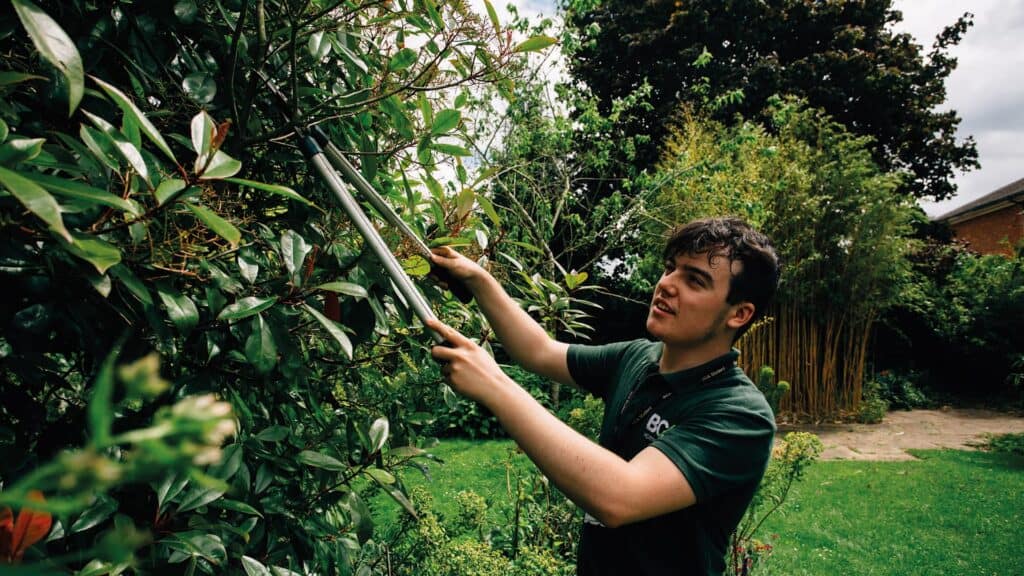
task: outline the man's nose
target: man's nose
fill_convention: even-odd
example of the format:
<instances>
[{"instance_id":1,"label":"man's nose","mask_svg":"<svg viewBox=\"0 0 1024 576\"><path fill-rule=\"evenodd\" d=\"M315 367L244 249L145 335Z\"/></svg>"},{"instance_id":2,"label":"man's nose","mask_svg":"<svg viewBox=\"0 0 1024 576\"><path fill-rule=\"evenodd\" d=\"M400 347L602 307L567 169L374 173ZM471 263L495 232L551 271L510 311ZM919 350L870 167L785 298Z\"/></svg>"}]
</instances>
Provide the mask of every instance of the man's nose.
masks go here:
<instances>
[{"instance_id":1,"label":"man's nose","mask_svg":"<svg viewBox=\"0 0 1024 576\"><path fill-rule=\"evenodd\" d=\"M663 293L670 296L675 295L677 288L673 279L673 275L665 275L660 278L656 286L656 295Z\"/></svg>"}]
</instances>

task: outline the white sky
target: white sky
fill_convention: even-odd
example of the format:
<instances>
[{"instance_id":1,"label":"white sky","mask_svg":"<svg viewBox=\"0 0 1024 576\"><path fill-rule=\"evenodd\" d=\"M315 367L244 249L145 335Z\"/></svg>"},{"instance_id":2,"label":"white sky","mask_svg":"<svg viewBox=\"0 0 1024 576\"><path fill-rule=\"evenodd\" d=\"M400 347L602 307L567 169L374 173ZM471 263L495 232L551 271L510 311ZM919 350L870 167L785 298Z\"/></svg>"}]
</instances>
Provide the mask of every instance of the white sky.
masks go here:
<instances>
[{"instance_id":1,"label":"white sky","mask_svg":"<svg viewBox=\"0 0 1024 576\"><path fill-rule=\"evenodd\" d=\"M961 43L950 52L960 63L947 80L947 100L941 109L956 109L962 121L958 131L958 139L973 135L976 141L981 169L954 176L959 192L954 198L940 203L922 202L922 206L930 216L940 215L1024 176L1024 49L1021 45L1024 34L1024 0L894 0L894 8L903 12L904 20L896 29L911 33L928 53L937 33L965 12L974 13L974 26L969 29ZM555 0L512 0L523 16L556 16ZM507 21L506 0L491 0L503 23ZM470 0L481 14L485 13L482 0Z\"/></svg>"}]
</instances>

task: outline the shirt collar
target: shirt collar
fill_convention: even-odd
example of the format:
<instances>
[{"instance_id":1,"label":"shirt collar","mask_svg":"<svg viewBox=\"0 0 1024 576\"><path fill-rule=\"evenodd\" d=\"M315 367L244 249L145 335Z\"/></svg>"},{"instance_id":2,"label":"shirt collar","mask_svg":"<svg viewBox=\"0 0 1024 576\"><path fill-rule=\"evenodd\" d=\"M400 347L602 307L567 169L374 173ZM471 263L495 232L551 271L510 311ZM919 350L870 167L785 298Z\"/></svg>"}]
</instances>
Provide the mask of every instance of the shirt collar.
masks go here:
<instances>
[{"instance_id":1,"label":"shirt collar","mask_svg":"<svg viewBox=\"0 0 1024 576\"><path fill-rule=\"evenodd\" d=\"M660 374L661 378L674 388L684 388L703 384L723 374L735 365L740 353L738 349L732 347L730 351L701 365L679 371ZM658 374L660 357L663 349L663 344L655 349L647 369L649 375Z\"/></svg>"}]
</instances>

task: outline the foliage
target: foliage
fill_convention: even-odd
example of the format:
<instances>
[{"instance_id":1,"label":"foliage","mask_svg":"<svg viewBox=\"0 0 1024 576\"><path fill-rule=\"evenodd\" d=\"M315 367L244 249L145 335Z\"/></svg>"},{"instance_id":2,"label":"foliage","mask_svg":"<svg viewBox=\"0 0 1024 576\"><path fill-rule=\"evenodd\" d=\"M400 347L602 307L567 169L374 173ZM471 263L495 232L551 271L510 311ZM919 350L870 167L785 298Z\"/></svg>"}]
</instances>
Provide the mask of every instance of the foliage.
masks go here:
<instances>
[{"instance_id":1,"label":"foliage","mask_svg":"<svg viewBox=\"0 0 1024 576\"><path fill-rule=\"evenodd\" d=\"M779 413L779 402L790 391L790 384L785 381L775 379L775 370L768 366L762 366L757 376L755 384L765 397L775 416Z\"/></svg>"},{"instance_id":2,"label":"foliage","mask_svg":"<svg viewBox=\"0 0 1024 576\"><path fill-rule=\"evenodd\" d=\"M884 370L874 375L874 380L877 385L877 394L879 398L887 402L890 409L901 409L908 410L927 407L932 403L920 387L921 373L916 371Z\"/></svg>"},{"instance_id":3,"label":"foliage","mask_svg":"<svg viewBox=\"0 0 1024 576\"><path fill-rule=\"evenodd\" d=\"M1015 455L1024 457L1024 433L1005 433L1007 434L989 435L986 439L986 449L996 452Z\"/></svg>"},{"instance_id":4,"label":"foliage","mask_svg":"<svg viewBox=\"0 0 1024 576\"><path fill-rule=\"evenodd\" d=\"M604 402L595 396L585 395L578 406L570 409L565 420L568 424L578 432L597 442L599 436L605 410Z\"/></svg>"},{"instance_id":5,"label":"foliage","mask_svg":"<svg viewBox=\"0 0 1024 576\"><path fill-rule=\"evenodd\" d=\"M0 518L11 517L10 505L22 507L16 522L1 529L10 531L1 542L12 545L0 562L19 562L26 549L48 535L47 541L73 541L86 546L80 555L97 557L90 565L92 570L125 571L136 548L152 543L156 534L137 528L131 517L119 511L116 500L107 494L115 490L130 491L149 484L157 498L157 520L173 506L180 511L202 506L220 498L230 489L229 482L238 469L239 446L233 443L222 450L222 443L234 434L236 425L231 406L209 394L188 396L157 410L145 428L123 429L131 414L141 413L171 385L160 377L158 356L151 354L115 368L117 348L102 362L88 406L88 443L80 449L67 449L0 491ZM41 552L33 549L28 558L39 568L59 566L59 559L42 557ZM241 502L223 499L220 508L257 516L257 512ZM210 550L224 552L220 540L209 536L192 540L211 544ZM98 535L86 536L92 529L113 519L113 526ZM161 539L156 545L175 546ZM116 411L124 415L115 420ZM34 520L24 518L34 513Z\"/></svg>"},{"instance_id":6,"label":"foliage","mask_svg":"<svg viewBox=\"0 0 1024 576\"><path fill-rule=\"evenodd\" d=\"M898 294L893 282L910 272L904 257L911 245L908 240L911 205L892 198L898 179L881 171L870 158L867 139L854 136L821 111L810 108L797 101L775 101L770 111L776 136L749 122L732 128L683 112L667 142L659 171L675 177L649 209L650 238L658 241L672 224L710 215L736 214L770 236L785 266L778 300L797 303L819 313L840 309L852 318L864 317L893 304ZM644 266L655 270L653 256ZM647 252L658 254L653 241Z\"/></svg>"},{"instance_id":7,"label":"foliage","mask_svg":"<svg viewBox=\"0 0 1024 576\"><path fill-rule=\"evenodd\" d=\"M462 165L470 88L489 83L510 95L511 79L504 74L521 54L550 44L548 37L515 42L496 20L475 15L462 4L419 0L392 4L313 1L127 3L115 1L44 2L41 7L18 0L0 44L5 55L0 108L0 278L7 291L0 309L0 391L3 395L0 478L10 490L42 489L50 506L60 502L40 482L67 448L84 444L119 470L142 470L160 478L117 486L96 482L86 487L97 519L37 546L48 567L96 574L120 570L93 547L99 535L130 524L160 539L117 561L142 574L177 563L183 572L383 573L386 551L373 542L374 521L362 495L381 490L411 515L415 512L393 471L424 457L417 394L438 384L423 334L347 221L328 209L332 200L293 144L287 119L320 125L341 149L359 158L359 170L396 206L412 227L442 244L483 244L498 225L479 210L478 178ZM236 416L237 440L204 473L218 483L166 463L187 452L189 436L163 438L215 406L214 396L229 400ZM108 354L122 333L129 333L119 356L134 360L157 350L171 386L156 402L139 404L98 385ZM474 328L473 314L431 287L442 317ZM162 450L147 467L125 435L144 430L147 449ZM288 96L287 110L273 100L260 71ZM97 420L117 424L106 436L95 434ZM190 435L206 429L193 422Z\"/></svg>"},{"instance_id":8,"label":"foliage","mask_svg":"<svg viewBox=\"0 0 1024 576\"><path fill-rule=\"evenodd\" d=\"M777 439L765 475L746 512L730 539L730 551L726 563L731 574L738 576L752 574L768 573L765 567L773 548L772 544L756 537L765 520L779 510L787 500L795 483L802 480L809 466L814 463L825 447L816 435L805 432L791 432L782 439ZM772 540L777 539L777 535L773 535Z\"/></svg>"},{"instance_id":9,"label":"foliage","mask_svg":"<svg viewBox=\"0 0 1024 576\"><path fill-rule=\"evenodd\" d=\"M907 33L894 33L891 27L903 19L890 0L875 2L718 2L714 0L683 0L676 2L639 3L627 1L565 0L566 23L577 40L570 62L573 76L586 84L607 112L615 98L622 98L649 83L651 107L624 118L626 134L651 134L652 142L637 151L640 165L653 165L661 154L660 144L669 131L663 119L671 117L680 102L708 102L720 121L757 118L773 95L795 95L827 113L855 134L874 138L869 150L883 171L904 173L901 191L917 197L947 198L954 194L953 173L978 166L974 139L957 142L955 133L960 120L955 111L939 110L946 97L945 81L958 63L948 52L959 43L972 21L968 13L942 30L927 54ZM686 65L700 59L708 64L703 70Z\"/></svg>"},{"instance_id":10,"label":"foliage","mask_svg":"<svg viewBox=\"0 0 1024 576\"><path fill-rule=\"evenodd\" d=\"M558 576L571 574L574 568L571 562L553 555L551 550L535 541L510 550L502 546L500 538L494 535L488 519L488 505L484 497L471 490L460 491L455 497L458 507L456 517L448 520L434 512L433 498L424 488L415 488L412 494L420 514L419 521L405 516L396 531L397 537L394 546L393 570L395 574L421 574L429 576Z\"/></svg>"},{"instance_id":11,"label":"foliage","mask_svg":"<svg viewBox=\"0 0 1024 576\"><path fill-rule=\"evenodd\" d=\"M889 401L882 396L881 384L876 380L872 380L864 384L863 391L863 397L858 407L856 418L859 422L867 424L876 424L882 421L890 406Z\"/></svg>"},{"instance_id":12,"label":"foliage","mask_svg":"<svg viewBox=\"0 0 1024 576\"><path fill-rule=\"evenodd\" d=\"M972 253L957 243L943 243L940 238L926 243L922 249L914 253L914 274L902 288L901 304L886 321L897 352L911 359L908 368L927 371L932 387L968 395L1014 394L1014 374L1021 370L1013 365L1024 346L1024 337L1017 328L1016 318L1024 317L1024 256L980 255ZM893 358L885 358L888 365L899 366ZM971 358L972 362L964 363L962 358Z\"/></svg>"}]
</instances>

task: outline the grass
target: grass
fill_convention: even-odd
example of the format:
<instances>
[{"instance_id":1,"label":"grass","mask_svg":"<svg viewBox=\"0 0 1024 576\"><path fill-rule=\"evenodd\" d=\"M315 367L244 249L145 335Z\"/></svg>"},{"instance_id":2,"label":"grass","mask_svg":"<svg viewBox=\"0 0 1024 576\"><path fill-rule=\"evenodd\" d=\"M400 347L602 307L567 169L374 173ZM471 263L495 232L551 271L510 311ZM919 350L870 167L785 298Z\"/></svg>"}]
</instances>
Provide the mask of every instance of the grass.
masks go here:
<instances>
[{"instance_id":1,"label":"grass","mask_svg":"<svg viewBox=\"0 0 1024 576\"><path fill-rule=\"evenodd\" d=\"M785 511L767 520L763 532L780 534L771 563L775 573L795 576L827 574L890 575L1024 575L1024 558L1019 539L1024 523L1024 458L1003 454L946 450L913 451L920 460L903 462L818 462L812 466L803 482L795 487Z\"/></svg>"},{"instance_id":2,"label":"grass","mask_svg":"<svg viewBox=\"0 0 1024 576\"><path fill-rule=\"evenodd\" d=\"M442 442L427 451L441 461L418 460L428 467L427 476L415 469L409 469L400 475L407 487L423 486L434 496L435 512L451 517L457 510L455 497L461 490L471 490L484 497L489 505L489 515L491 522L498 523L506 521L501 507L511 499L507 496L509 478L513 483L517 476L535 468L525 455L518 451L514 443L508 440L487 440L483 441L450 439ZM401 510L388 496L379 496L373 500L376 521L386 524L396 519Z\"/></svg>"},{"instance_id":3,"label":"grass","mask_svg":"<svg viewBox=\"0 0 1024 576\"><path fill-rule=\"evenodd\" d=\"M774 555L767 565L771 574L794 576L825 575L1024 575L1024 554L1019 539L1024 530L1024 458L1010 454L943 450L913 451L920 460L900 462L829 461L812 464L803 482L796 485L785 507L762 526L761 535L776 534ZM506 463L514 446L510 441L445 441L431 451L446 462L430 466L431 481L411 471L402 476L410 486L425 485L435 497L436 510L447 515L455 512L455 493L468 488L488 498L492 522L505 521L500 509L506 500ZM521 453L512 457L513 470L526 471L531 465ZM395 506L380 506L378 518L385 522L398 513Z\"/></svg>"}]
</instances>

